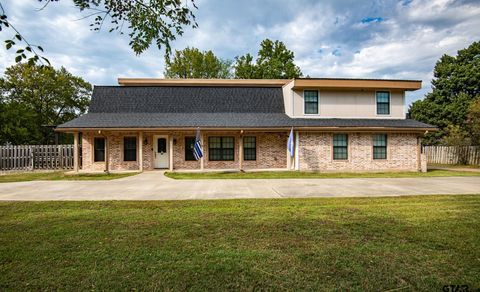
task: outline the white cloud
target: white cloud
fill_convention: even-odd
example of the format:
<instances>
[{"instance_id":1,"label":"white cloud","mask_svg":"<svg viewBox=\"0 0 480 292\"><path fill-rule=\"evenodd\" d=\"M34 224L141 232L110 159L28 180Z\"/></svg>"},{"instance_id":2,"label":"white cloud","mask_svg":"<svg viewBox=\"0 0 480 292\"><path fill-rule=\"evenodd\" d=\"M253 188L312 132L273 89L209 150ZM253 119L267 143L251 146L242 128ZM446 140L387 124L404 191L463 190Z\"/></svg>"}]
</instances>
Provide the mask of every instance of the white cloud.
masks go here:
<instances>
[{"instance_id":1,"label":"white cloud","mask_svg":"<svg viewBox=\"0 0 480 292\"><path fill-rule=\"evenodd\" d=\"M424 81L422 90L408 95L409 101L420 98L430 87L430 81L435 63L443 54L454 54L459 50L480 39L480 3L466 3L450 0L414 1L406 3L390 0L377 1L369 5L363 3L340 0L325 0L321 2L313 0L296 1L280 0L265 0L261 2L254 0L236 1L202 0L196 2L199 8L196 12L199 29L189 29L172 44L174 49L181 49L187 46L213 51L222 58L230 58L247 53L257 54L259 43L265 38L284 40L288 48L294 51L297 63L305 74L314 77L350 77L420 79ZM36 11L42 4L29 1L8 1L5 5L11 20L31 42L43 45L46 55L56 67L64 66L72 73L83 77L92 84L116 84L117 77L163 77L164 56L154 45L141 56L136 56L128 45L128 37L104 31L97 33L89 30L89 20L77 20L83 16L69 1L52 2L43 11ZM14 63L14 52L2 50L0 56L0 71ZM362 24L362 19L373 19L382 18L380 22ZM7 35L3 30L2 36Z\"/></svg>"}]
</instances>

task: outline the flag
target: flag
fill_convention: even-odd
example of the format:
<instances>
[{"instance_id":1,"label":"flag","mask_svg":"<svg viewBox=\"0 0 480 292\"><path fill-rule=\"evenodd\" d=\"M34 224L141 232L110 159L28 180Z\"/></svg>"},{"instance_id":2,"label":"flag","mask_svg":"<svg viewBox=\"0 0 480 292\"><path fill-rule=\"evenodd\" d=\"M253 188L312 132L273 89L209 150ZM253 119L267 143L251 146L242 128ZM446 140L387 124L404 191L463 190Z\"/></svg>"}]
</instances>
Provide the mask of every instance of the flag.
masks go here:
<instances>
[{"instance_id":1,"label":"flag","mask_svg":"<svg viewBox=\"0 0 480 292\"><path fill-rule=\"evenodd\" d=\"M196 138L195 140L193 152L194 156L197 161L203 157L203 153L201 143L201 139L200 130L201 129L197 128Z\"/></svg>"},{"instance_id":2,"label":"flag","mask_svg":"<svg viewBox=\"0 0 480 292\"><path fill-rule=\"evenodd\" d=\"M287 147L289 152L292 158L294 155L294 143L293 138L294 140L293 135L293 128L292 126L288 140L288 142Z\"/></svg>"}]
</instances>

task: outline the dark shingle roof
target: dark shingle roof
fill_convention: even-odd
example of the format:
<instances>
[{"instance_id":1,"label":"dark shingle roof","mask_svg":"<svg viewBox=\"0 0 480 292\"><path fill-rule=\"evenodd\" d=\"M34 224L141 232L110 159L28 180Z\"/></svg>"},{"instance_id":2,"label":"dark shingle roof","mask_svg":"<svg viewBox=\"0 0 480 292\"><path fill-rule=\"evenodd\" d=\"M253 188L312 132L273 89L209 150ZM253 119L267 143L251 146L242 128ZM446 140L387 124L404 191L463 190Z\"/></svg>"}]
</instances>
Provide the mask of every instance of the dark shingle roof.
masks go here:
<instances>
[{"instance_id":1,"label":"dark shingle roof","mask_svg":"<svg viewBox=\"0 0 480 292\"><path fill-rule=\"evenodd\" d=\"M102 113L106 112L115 113L179 113L208 112L212 113L229 112L242 113L246 112L265 113L284 113L283 97L281 88L239 87L134 87L112 86L95 86L89 111L91 113Z\"/></svg>"},{"instance_id":2,"label":"dark shingle roof","mask_svg":"<svg viewBox=\"0 0 480 292\"><path fill-rule=\"evenodd\" d=\"M277 113L89 113L77 118L58 127L63 128L133 128L186 127L193 128L197 127L220 128L239 128L292 127L344 127L348 128L353 127L375 127L398 128L434 128L431 126L417 121L406 119L298 119L300 118L293 119L285 114Z\"/></svg>"},{"instance_id":3,"label":"dark shingle roof","mask_svg":"<svg viewBox=\"0 0 480 292\"><path fill-rule=\"evenodd\" d=\"M89 113L59 126L57 128L157 128L164 127L177 128L188 127L229 128L308 127L338 127L352 128L356 127L367 128L371 127L394 128L433 128L435 127L414 120L398 119L335 119L291 118L284 113L282 88L236 87L147 87L95 86Z\"/></svg>"}]
</instances>

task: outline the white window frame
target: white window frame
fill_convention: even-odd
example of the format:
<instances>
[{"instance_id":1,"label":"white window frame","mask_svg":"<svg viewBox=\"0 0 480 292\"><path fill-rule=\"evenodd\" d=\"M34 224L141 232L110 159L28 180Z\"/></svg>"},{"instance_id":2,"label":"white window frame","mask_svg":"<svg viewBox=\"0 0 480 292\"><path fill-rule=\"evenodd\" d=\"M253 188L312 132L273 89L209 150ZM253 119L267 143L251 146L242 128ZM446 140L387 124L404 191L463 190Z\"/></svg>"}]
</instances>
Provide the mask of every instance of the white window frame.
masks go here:
<instances>
[{"instance_id":1,"label":"white window frame","mask_svg":"<svg viewBox=\"0 0 480 292\"><path fill-rule=\"evenodd\" d=\"M392 114L392 95L390 90L379 90L375 91L374 99L375 105L375 116L384 117L390 117ZM378 114L377 107L378 104L377 99L377 93L380 92L388 92L389 94L389 114Z\"/></svg>"},{"instance_id":2,"label":"white window frame","mask_svg":"<svg viewBox=\"0 0 480 292\"><path fill-rule=\"evenodd\" d=\"M317 89L304 89L302 93L303 99L303 106L302 104L303 110L303 115L308 116L319 116L320 114L320 91ZM305 91L317 91L317 113L315 114L307 114L305 111Z\"/></svg>"}]
</instances>

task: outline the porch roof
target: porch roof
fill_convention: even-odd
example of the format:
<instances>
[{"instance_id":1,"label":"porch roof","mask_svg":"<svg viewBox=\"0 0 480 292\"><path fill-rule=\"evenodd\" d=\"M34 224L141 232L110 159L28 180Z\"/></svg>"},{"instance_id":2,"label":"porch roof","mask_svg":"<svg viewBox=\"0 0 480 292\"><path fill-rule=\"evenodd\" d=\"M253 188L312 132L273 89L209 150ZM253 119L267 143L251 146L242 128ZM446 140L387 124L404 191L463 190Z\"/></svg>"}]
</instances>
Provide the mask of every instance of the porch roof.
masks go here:
<instances>
[{"instance_id":1,"label":"porch roof","mask_svg":"<svg viewBox=\"0 0 480 292\"><path fill-rule=\"evenodd\" d=\"M57 130L62 131L66 131L74 129L86 129L127 128L133 129L156 128L269 128L287 128L292 127L303 128L382 128L418 130L435 129L433 126L413 120L407 119L343 119L325 118L319 119L297 118L291 118L285 114L281 113L88 113L80 117L59 126Z\"/></svg>"}]
</instances>

